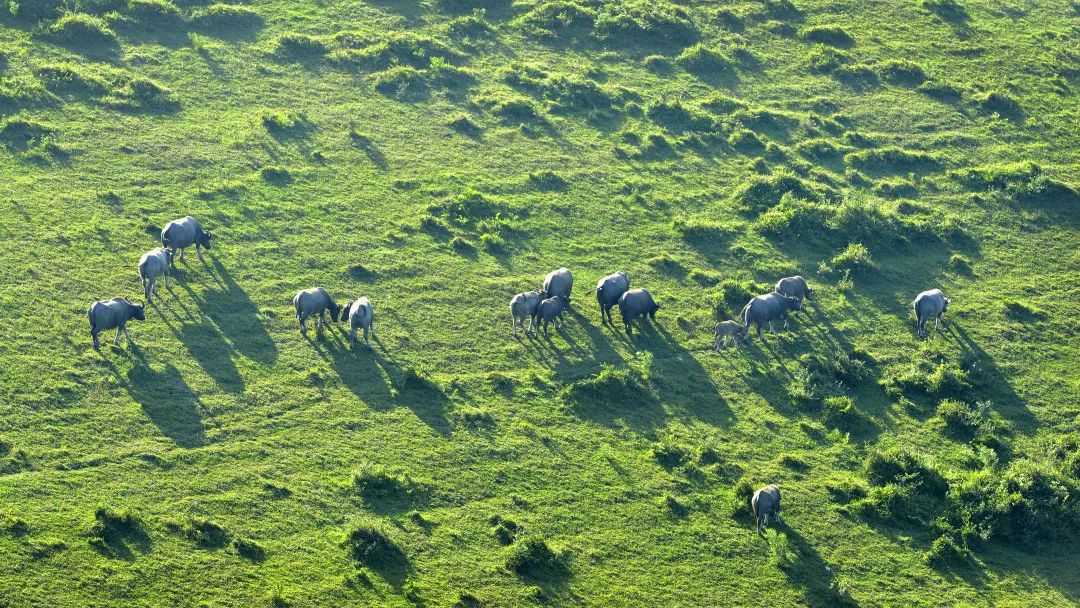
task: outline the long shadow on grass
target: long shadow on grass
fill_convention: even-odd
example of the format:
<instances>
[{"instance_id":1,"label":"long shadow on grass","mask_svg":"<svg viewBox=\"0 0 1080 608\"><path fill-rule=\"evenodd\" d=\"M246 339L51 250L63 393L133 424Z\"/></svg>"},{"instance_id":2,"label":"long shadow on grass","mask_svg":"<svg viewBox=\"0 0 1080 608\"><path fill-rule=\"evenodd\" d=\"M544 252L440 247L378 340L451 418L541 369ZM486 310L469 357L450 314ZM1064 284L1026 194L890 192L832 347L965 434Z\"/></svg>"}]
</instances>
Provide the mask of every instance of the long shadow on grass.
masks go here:
<instances>
[{"instance_id":1,"label":"long shadow on grass","mask_svg":"<svg viewBox=\"0 0 1080 608\"><path fill-rule=\"evenodd\" d=\"M138 403L154 425L166 436L180 446L186 448L198 447L207 443L200 414L200 405L197 396L184 380L176 366L167 363L161 371L154 371L142 361L127 372L126 378L123 383L132 399ZM135 351L141 360L141 351Z\"/></svg>"},{"instance_id":2,"label":"long shadow on grass","mask_svg":"<svg viewBox=\"0 0 1080 608\"><path fill-rule=\"evenodd\" d=\"M858 606L857 602L845 594L841 596L834 587L832 569L828 566L814 547L798 532L785 524L781 524L782 530L797 556L796 561L783 569L790 583L801 589L806 604L810 606Z\"/></svg>"},{"instance_id":3,"label":"long shadow on grass","mask_svg":"<svg viewBox=\"0 0 1080 608\"><path fill-rule=\"evenodd\" d=\"M970 336L965 329L954 320L950 319L942 325L945 334L954 339L965 354L965 359L975 368L970 374L975 385L974 391L980 398L989 395L996 411L1023 431L1029 434L1035 431L1038 421L1008 381L1007 375L996 365L992 357L981 348Z\"/></svg>"},{"instance_id":4,"label":"long shadow on grass","mask_svg":"<svg viewBox=\"0 0 1080 608\"><path fill-rule=\"evenodd\" d=\"M444 437L450 437L452 428L446 416L448 400L444 392L434 383L409 369L403 368L391 357L385 354L385 345L375 338L370 350L358 340L355 351L347 348L348 334L329 324L326 331L334 337L308 338L313 348L329 361L347 388L375 410L384 410L394 406L408 407L424 423Z\"/></svg>"},{"instance_id":5,"label":"long shadow on grass","mask_svg":"<svg viewBox=\"0 0 1080 608\"><path fill-rule=\"evenodd\" d=\"M210 304L207 313L224 335L241 354L257 362L268 365L272 364L277 360L278 350L258 315L258 308L248 295L233 279L230 273L216 258L212 258L213 269L220 280L221 289L212 289L206 292L205 302Z\"/></svg>"}]
</instances>

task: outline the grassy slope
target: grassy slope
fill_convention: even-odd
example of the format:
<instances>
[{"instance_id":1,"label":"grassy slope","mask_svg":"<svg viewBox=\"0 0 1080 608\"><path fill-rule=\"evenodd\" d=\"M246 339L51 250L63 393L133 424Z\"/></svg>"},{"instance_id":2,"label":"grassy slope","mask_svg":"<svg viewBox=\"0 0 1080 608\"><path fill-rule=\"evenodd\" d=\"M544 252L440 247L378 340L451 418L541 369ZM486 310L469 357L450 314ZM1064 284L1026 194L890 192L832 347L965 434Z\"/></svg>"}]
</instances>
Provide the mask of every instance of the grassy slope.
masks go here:
<instances>
[{"instance_id":1,"label":"grassy slope","mask_svg":"<svg viewBox=\"0 0 1080 608\"><path fill-rule=\"evenodd\" d=\"M648 122L623 115L595 124L578 114L551 114L548 132L534 135L503 125L473 99L508 91L493 75L516 60L582 76L590 67L645 98L700 100L715 87L682 71L653 75L638 60L656 49L541 44L496 18L497 41L467 52L478 80L470 92L402 103L375 92L369 78L320 63L280 62L267 54L274 34L409 29L440 33L446 16L408 2L253 2L268 23L255 38L126 36L116 65L169 86L180 105L179 112L121 113L81 97L28 111L56 129L70 160L37 162L25 152L0 153L2 302L10 320L1 328L0 435L28 457L30 469L0 476L0 511L28 521L30 535L0 535L0 605L250 605L276 591L296 606L370 602L408 606L407 594L443 606L465 590L500 606L542 597L564 605L827 603L840 588L862 605L940 605L942 598L982 605L1068 604L1080 600L1076 546L984 546L973 568L939 572L921 559L933 536L923 527L872 524L840 513L825 483L858 474L863 456L874 446L910 445L933 455L947 473L970 465L972 448L941 436L926 410L905 409L870 383L855 394L867 421L848 439L795 406L785 392L798 353L857 347L877 357L881 367L904 361L915 347L908 304L914 292L940 284L953 299L953 330L932 337L951 352L977 348L995 383L984 391L1014 430L1011 440L1018 451L1077 423L1076 294L1076 205L1027 206L996 198L978 200L937 171L920 182L920 202L960 219L972 243L895 249L870 247L879 268L844 295L816 267L837 252L812 242L788 243L758 235L727 196L752 173L751 158L728 149L653 162L617 160L620 131L656 132ZM904 147L940 151L954 166L1034 160L1065 181L1076 176L1076 84L1055 91L1045 74L1077 39L1078 14L1065 3L968 3L969 37L906 2L840 5L802 1L803 26L841 22L855 38L858 61L910 58L943 82L1009 91L1026 110L1022 123L993 118L889 84L858 94L828 76L807 73L805 41L770 34L753 18L739 37L762 63L719 88L752 104L805 111L810 98L829 99L857 130ZM656 270L645 261L664 253L686 266L765 284L797 271L821 286L816 319L739 352L711 353L711 291L686 278ZM188 212L204 219L221 238L205 266L191 255L180 280L132 331L137 348L90 350L83 316L90 300L139 292L133 269L140 253L156 244L148 228ZM520 211L511 255L462 255L418 227L429 204L473 187ZM316 284L342 295L369 294L377 304L379 343L374 352L348 352L338 328L315 340L298 335L288 302L296 289ZM559 265L571 266L579 282L576 312L554 340L510 340L505 301ZM661 327L630 340L600 324L584 290L617 267L662 300ZM793 566L777 568L745 518L732 518L732 484L742 476L783 486ZM489 531L494 514L513 519L569 555L570 575L522 580L502 569L506 553ZM556 396L563 385L594 373L605 363L647 370L657 398L567 411ZM357 567L340 544L353 521L385 520L408 557L408 568L368 569L372 587L356 582ZM84 535L99 504L131 508L147 522L148 537L113 559L91 548ZM30 36L31 26L11 19L0 30L10 77L57 60L88 60ZM418 478L428 492L392 501L364 501L350 489L351 474L366 462ZM266 561L251 562L226 549L200 549L168 524L206 518L266 548ZM702 479L662 467L649 453L655 441L715 447L727 464L706 468ZM728 226L727 241L694 248L671 229L671 219L705 217ZM273 137L259 124L261 108L305 113L313 127L304 135ZM1027 325L1005 319L997 300L1004 294L1033 302L1047 318ZM527 182L530 171L555 169L571 183L564 192L541 192ZM737 37L716 25L707 6L691 7L709 41L728 45ZM464 111L485 128L477 141L453 132L444 123ZM269 185L258 173L267 165L288 167L296 180L288 186ZM958 275L945 263L954 249L972 259L972 275ZM778 464L781 451L806 461L802 473ZM689 507L675 515L661 501L670 494ZM372 141L367 153L349 139L353 128ZM644 190L644 204L626 197L627 183ZM403 383L410 368L434 383ZM750 15L761 5L735 3L732 10ZM275 499L267 483L292 491Z\"/></svg>"}]
</instances>

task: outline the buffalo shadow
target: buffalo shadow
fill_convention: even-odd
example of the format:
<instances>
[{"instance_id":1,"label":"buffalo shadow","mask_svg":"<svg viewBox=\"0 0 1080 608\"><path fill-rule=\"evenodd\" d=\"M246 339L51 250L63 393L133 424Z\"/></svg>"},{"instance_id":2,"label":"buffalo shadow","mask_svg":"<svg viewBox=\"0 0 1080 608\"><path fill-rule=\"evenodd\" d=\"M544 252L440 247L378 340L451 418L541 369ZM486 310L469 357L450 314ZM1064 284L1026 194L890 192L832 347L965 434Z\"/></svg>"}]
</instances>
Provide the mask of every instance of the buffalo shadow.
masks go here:
<instances>
[{"instance_id":1,"label":"buffalo shadow","mask_svg":"<svg viewBox=\"0 0 1080 608\"><path fill-rule=\"evenodd\" d=\"M160 373L145 365L137 365L127 372L125 385L131 398L138 403L154 425L167 437L181 447L188 448L202 446L207 442L200 414L200 404L197 396L185 381L177 368L171 364L166 364Z\"/></svg>"},{"instance_id":2,"label":"buffalo shadow","mask_svg":"<svg viewBox=\"0 0 1080 608\"><path fill-rule=\"evenodd\" d=\"M250 359L265 365L271 365L277 360L278 350L264 325L259 318L259 310L248 294L237 284L228 271L216 258L212 258L212 266L216 275L220 278L219 288L207 290L205 300L212 305L207 312L218 328L238 352Z\"/></svg>"}]
</instances>

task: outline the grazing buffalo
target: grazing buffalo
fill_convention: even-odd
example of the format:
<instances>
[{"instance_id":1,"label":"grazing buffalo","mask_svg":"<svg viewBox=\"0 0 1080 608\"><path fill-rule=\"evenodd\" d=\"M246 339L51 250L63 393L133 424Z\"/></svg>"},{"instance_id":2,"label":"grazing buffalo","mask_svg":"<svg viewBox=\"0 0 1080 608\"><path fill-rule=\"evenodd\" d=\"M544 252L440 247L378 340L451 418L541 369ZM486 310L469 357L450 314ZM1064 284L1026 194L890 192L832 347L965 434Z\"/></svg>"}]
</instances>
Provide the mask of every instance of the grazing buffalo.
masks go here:
<instances>
[{"instance_id":1,"label":"grazing buffalo","mask_svg":"<svg viewBox=\"0 0 1080 608\"><path fill-rule=\"evenodd\" d=\"M630 284L630 280L626 274L620 271L605 277L599 280L596 291L596 295L600 310L602 323L612 323L611 310L618 302L620 298L629 288Z\"/></svg>"},{"instance_id":2,"label":"grazing buffalo","mask_svg":"<svg viewBox=\"0 0 1080 608\"><path fill-rule=\"evenodd\" d=\"M325 312L329 309L332 320L336 322L341 308L323 288L313 288L299 291L294 298L293 302L301 333L306 336L307 330L306 320L313 315L318 315L317 330L321 330L325 324Z\"/></svg>"},{"instance_id":3,"label":"grazing buffalo","mask_svg":"<svg viewBox=\"0 0 1080 608\"><path fill-rule=\"evenodd\" d=\"M88 317L94 350L100 349L99 333L116 327L117 331L114 344L119 345L120 335L122 330L128 344L132 343L126 324L129 320L133 319L141 321L145 319L145 307L141 304L135 304L125 298L116 297L110 300L93 302L88 311Z\"/></svg>"},{"instance_id":4,"label":"grazing buffalo","mask_svg":"<svg viewBox=\"0 0 1080 608\"><path fill-rule=\"evenodd\" d=\"M628 336L632 336L632 329L631 322L640 315L648 324L648 319L655 321L655 313L661 307L654 300L647 290L639 288L626 291L620 298L618 303Z\"/></svg>"},{"instance_id":5,"label":"grazing buffalo","mask_svg":"<svg viewBox=\"0 0 1080 608\"><path fill-rule=\"evenodd\" d=\"M566 308L566 303L561 297L549 297L541 302L539 306L539 315L542 321L545 337L549 337L549 324L554 321L556 324L557 329L561 329L562 323L561 321L562 315Z\"/></svg>"},{"instance_id":6,"label":"grazing buffalo","mask_svg":"<svg viewBox=\"0 0 1080 608\"><path fill-rule=\"evenodd\" d=\"M776 285L775 292L802 300L802 299L811 300L814 292L808 285L805 279L800 276L781 278Z\"/></svg>"},{"instance_id":7,"label":"grazing buffalo","mask_svg":"<svg viewBox=\"0 0 1080 608\"><path fill-rule=\"evenodd\" d=\"M774 292L753 298L744 308L742 312L744 323L743 335L744 339L748 339L751 323L756 324L757 334L761 336L762 325L767 322L771 333L773 333L773 321L780 319L784 320L786 329L788 324L787 315L789 310L801 310L802 306L801 300Z\"/></svg>"},{"instance_id":8,"label":"grazing buffalo","mask_svg":"<svg viewBox=\"0 0 1080 608\"><path fill-rule=\"evenodd\" d=\"M152 300L152 295L155 291L158 277L163 275L166 288L168 288L168 278L169 268L172 263L172 251L164 248L156 248L142 255L138 265L139 274L143 284L145 297L148 302Z\"/></svg>"},{"instance_id":9,"label":"grazing buffalo","mask_svg":"<svg viewBox=\"0 0 1080 608\"><path fill-rule=\"evenodd\" d=\"M537 291L530 291L515 295L510 302L510 310L512 318L513 328L513 334L516 338L519 325L524 328L526 334L535 333L538 322L539 307L543 298L541 293ZM531 322L527 327L525 324L526 318L531 317Z\"/></svg>"},{"instance_id":10,"label":"grazing buffalo","mask_svg":"<svg viewBox=\"0 0 1080 608\"><path fill-rule=\"evenodd\" d=\"M940 289L932 289L919 294L912 303L916 318L916 326L919 337L926 337L925 322L931 318L935 318L935 330L937 330L950 302Z\"/></svg>"},{"instance_id":11,"label":"grazing buffalo","mask_svg":"<svg viewBox=\"0 0 1080 608\"><path fill-rule=\"evenodd\" d=\"M573 279L570 272L567 268L563 267L546 275L542 289L543 298L557 297L561 298L567 306L570 304L570 297L573 285Z\"/></svg>"},{"instance_id":12,"label":"grazing buffalo","mask_svg":"<svg viewBox=\"0 0 1080 608\"><path fill-rule=\"evenodd\" d=\"M751 502L752 509L756 519L757 528L758 534L763 534L763 528L768 525L769 515L775 515L777 521L782 522L780 513L781 509L781 497L779 489L774 485L769 485L756 491L753 495Z\"/></svg>"},{"instance_id":13,"label":"grazing buffalo","mask_svg":"<svg viewBox=\"0 0 1080 608\"><path fill-rule=\"evenodd\" d=\"M731 344L737 345L737 338L743 331L743 326L736 321L729 320L718 323L715 329L715 336L714 341L716 350L719 351L723 348L727 348Z\"/></svg>"},{"instance_id":14,"label":"grazing buffalo","mask_svg":"<svg viewBox=\"0 0 1080 608\"><path fill-rule=\"evenodd\" d=\"M204 230L195 218L188 216L187 217L169 222L162 231L161 236L162 246L172 250L174 254L179 249L179 259L183 260L183 250L191 245L195 245L199 260L203 259L201 248L210 249L213 235L209 230Z\"/></svg>"},{"instance_id":15,"label":"grazing buffalo","mask_svg":"<svg viewBox=\"0 0 1080 608\"><path fill-rule=\"evenodd\" d=\"M370 347L369 330L371 337L375 335L373 324L374 317L373 306L367 297L361 297L356 300L351 300L346 303L342 309L341 316L342 321L348 319L350 324L350 347L355 344L358 329L363 327L365 343Z\"/></svg>"}]
</instances>

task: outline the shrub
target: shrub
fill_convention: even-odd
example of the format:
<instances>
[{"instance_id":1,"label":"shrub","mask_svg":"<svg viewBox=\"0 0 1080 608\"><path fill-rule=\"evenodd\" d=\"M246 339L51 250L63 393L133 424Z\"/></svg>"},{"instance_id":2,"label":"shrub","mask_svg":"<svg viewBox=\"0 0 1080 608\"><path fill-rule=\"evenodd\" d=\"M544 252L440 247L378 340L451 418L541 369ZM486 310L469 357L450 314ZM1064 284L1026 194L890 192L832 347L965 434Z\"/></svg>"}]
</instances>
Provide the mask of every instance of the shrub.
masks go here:
<instances>
[{"instance_id":1,"label":"shrub","mask_svg":"<svg viewBox=\"0 0 1080 608\"><path fill-rule=\"evenodd\" d=\"M520 540L513 545L506 559L506 567L511 571L522 576L541 576L564 572L566 568L561 558L549 546L543 538L532 536Z\"/></svg>"},{"instance_id":2,"label":"shrub","mask_svg":"<svg viewBox=\"0 0 1080 608\"><path fill-rule=\"evenodd\" d=\"M689 131L713 131L719 128L710 117L692 110L677 101L662 101L651 104L646 109L645 113L648 118L670 132L677 133Z\"/></svg>"},{"instance_id":3,"label":"shrub","mask_svg":"<svg viewBox=\"0 0 1080 608\"><path fill-rule=\"evenodd\" d=\"M561 398L572 405L580 405L605 402L631 404L643 404L650 396L649 389L638 373L628 369L620 369L606 363L597 375L580 380L571 384L561 392Z\"/></svg>"},{"instance_id":4,"label":"shrub","mask_svg":"<svg viewBox=\"0 0 1080 608\"><path fill-rule=\"evenodd\" d=\"M362 523L353 527L348 533L343 545L349 552L353 559L361 563L375 568L391 566L406 563L405 554L389 534L387 529L381 525L372 523Z\"/></svg>"},{"instance_id":5,"label":"shrub","mask_svg":"<svg viewBox=\"0 0 1080 608\"><path fill-rule=\"evenodd\" d=\"M995 91L988 91L974 95L972 99L979 108L986 113L997 114L1006 118L1016 118L1023 115L1023 110L1019 102L1006 94Z\"/></svg>"},{"instance_id":6,"label":"shrub","mask_svg":"<svg viewBox=\"0 0 1080 608\"><path fill-rule=\"evenodd\" d=\"M278 166L270 166L261 169L260 174L263 180L269 183L277 185L286 185L292 183L293 177L290 171L286 168Z\"/></svg>"},{"instance_id":7,"label":"shrub","mask_svg":"<svg viewBox=\"0 0 1080 608\"><path fill-rule=\"evenodd\" d=\"M971 551L963 544L962 539L959 543L951 534L944 534L933 541L928 550L924 553L923 557L927 564L937 567L966 562L971 558Z\"/></svg>"},{"instance_id":8,"label":"shrub","mask_svg":"<svg viewBox=\"0 0 1080 608\"><path fill-rule=\"evenodd\" d=\"M324 56L329 50L325 42L321 38L299 33L288 33L277 36L272 43L274 54L280 58L293 60L314 58Z\"/></svg>"},{"instance_id":9,"label":"shrub","mask_svg":"<svg viewBox=\"0 0 1080 608\"><path fill-rule=\"evenodd\" d=\"M191 20L191 24L195 29L210 30L233 30L250 31L260 29L264 24L264 18L256 11L248 7L221 3L215 3L194 13Z\"/></svg>"},{"instance_id":10,"label":"shrub","mask_svg":"<svg viewBox=\"0 0 1080 608\"><path fill-rule=\"evenodd\" d=\"M523 531L523 528L513 520L503 518L499 515L495 515L489 520L493 527L492 533L500 544L507 545L512 544Z\"/></svg>"},{"instance_id":11,"label":"shrub","mask_svg":"<svg viewBox=\"0 0 1080 608\"><path fill-rule=\"evenodd\" d=\"M833 72L842 66L850 64L854 62L854 58L849 54L839 50L825 46L820 46L812 51L809 55L808 68L811 73L818 74L825 74Z\"/></svg>"},{"instance_id":12,"label":"shrub","mask_svg":"<svg viewBox=\"0 0 1080 608\"><path fill-rule=\"evenodd\" d=\"M864 462L864 470L870 483L880 486L891 484L908 488L915 492L936 496L944 496L949 484L934 467L913 453L903 449L892 448L882 451L876 451L870 454Z\"/></svg>"},{"instance_id":13,"label":"shrub","mask_svg":"<svg viewBox=\"0 0 1080 608\"><path fill-rule=\"evenodd\" d=\"M92 542L101 542L110 544L121 541L126 538L145 534L143 520L132 511L115 509L110 507L98 507L94 513L94 521L87 533Z\"/></svg>"},{"instance_id":14,"label":"shrub","mask_svg":"<svg viewBox=\"0 0 1080 608\"><path fill-rule=\"evenodd\" d=\"M467 115L459 115L449 120L446 124L451 129L469 137L476 138L482 134L482 128L477 124Z\"/></svg>"},{"instance_id":15,"label":"shrub","mask_svg":"<svg viewBox=\"0 0 1080 608\"><path fill-rule=\"evenodd\" d=\"M0 534L5 534L16 537L24 536L30 533L30 525L24 520L17 517L5 514L0 514ZM5 455L1 451L0 456Z\"/></svg>"},{"instance_id":16,"label":"shrub","mask_svg":"<svg viewBox=\"0 0 1080 608\"><path fill-rule=\"evenodd\" d=\"M228 544L230 537L225 528L219 524L211 520L205 519L191 519L184 528L184 535L198 546L205 548L219 548Z\"/></svg>"},{"instance_id":17,"label":"shrub","mask_svg":"<svg viewBox=\"0 0 1080 608\"><path fill-rule=\"evenodd\" d=\"M405 497L420 492L421 488L406 475L398 473L392 473L382 466L369 464L362 467L353 477L353 487L361 497L368 501L399 497Z\"/></svg>"},{"instance_id":18,"label":"shrub","mask_svg":"<svg viewBox=\"0 0 1080 608\"><path fill-rule=\"evenodd\" d=\"M875 185L872 191L877 195L888 198L915 198L918 194L918 188L909 181L892 180L890 181L883 181Z\"/></svg>"},{"instance_id":19,"label":"shrub","mask_svg":"<svg viewBox=\"0 0 1080 608\"><path fill-rule=\"evenodd\" d=\"M862 91L874 88L880 84L880 80L876 71L865 65L860 64L858 65L842 65L834 69L831 73L838 81L854 89Z\"/></svg>"},{"instance_id":20,"label":"shrub","mask_svg":"<svg viewBox=\"0 0 1080 608\"><path fill-rule=\"evenodd\" d=\"M264 110L261 114L260 119L263 126L270 132L279 134L306 129L310 124L305 114L285 111L280 111Z\"/></svg>"},{"instance_id":21,"label":"shrub","mask_svg":"<svg viewBox=\"0 0 1080 608\"><path fill-rule=\"evenodd\" d=\"M533 172L529 174L529 182L542 191L550 191L563 190L569 185L568 181L553 171L547 170Z\"/></svg>"},{"instance_id":22,"label":"shrub","mask_svg":"<svg viewBox=\"0 0 1080 608\"><path fill-rule=\"evenodd\" d=\"M237 554L251 561L260 562L264 560L266 553L264 548L256 542L248 539L238 538L233 540L232 545Z\"/></svg>"},{"instance_id":23,"label":"shrub","mask_svg":"<svg viewBox=\"0 0 1080 608\"><path fill-rule=\"evenodd\" d=\"M809 159L820 162L836 162L843 158L844 154L852 149L841 147L826 139L811 139L805 140L796 145L796 152Z\"/></svg>"},{"instance_id":24,"label":"shrub","mask_svg":"<svg viewBox=\"0 0 1080 608\"><path fill-rule=\"evenodd\" d=\"M920 85L925 81L927 77L922 67L916 63L906 60L891 60L878 65L879 72L885 80L891 83L903 86L912 87Z\"/></svg>"},{"instance_id":25,"label":"shrub","mask_svg":"<svg viewBox=\"0 0 1080 608\"><path fill-rule=\"evenodd\" d=\"M492 11L503 10L511 5L512 0L433 0L432 4L438 9L451 13L469 13L477 10Z\"/></svg>"},{"instance_id":26,"label":"shrub","mask_svg":"<svg viewBox=\"0 0 1080 608\"><path fill-rule=\"evenodd\" d=\"M857 418L858 414L854 407L854 402L849 396L831 396L825 398L822 403L822 411L824 419L831 424L843 424L851 421Z\"/></svg>"},{"instance_id":27,"label":"shrub","mask_svg":"<svg viewBox=\"0 0 1080 608\"><path fill-rule=\"evenodd\" d=\"M814 201L819 200L819 195L814 189L794 174L785 172L778 172L768 176L756 176L740 185L735 191L734 199L742 203L745 208L755 211L762 211L779 203L785 194L790 194L796 198Z\"/></svg>"},{"instance_id":28,"label":"shrub","mask_svg":"<svg viewBox=\"0 0 1080 608\"><path fill-rule=\"evenodd\" d=\"M597 18L597 10L570 0L548 0L538 4L526 13L515 19L513 23L536 35L543 37L552 37L571 32L592 30Z\"/></svg>"},{"instance_id":29,"label":"shrub","mask_svg":"<svg viewBox=\"0 0 1080 608\"><path fill-rule=\"evenodd\" d=\"M956 0L922 0L921 6L925 9L946 21L955 22L960 22L967 21L969 17L965 8Z\"/></svg>"},{"instance_id":30,"label":"shrub","mask_svg":"<svg viewBox=\"0 0 1080 608\"><path fill-rule=\"evenodd\" d=\"M728 144L737 151L749 154L758 154L764 151L765 145L755 132L746 129L735 129L728 138Z\"/></svg>"},{"instance_id":31,"label":"shrub","mask_svg":"<svg viewBox=\"0 0 1080 608\"><path fill-rule=\"evenodd\" d=\"M334 59L340 62L358 65L370 70L384 70L397 65L409 66L419 69L428 68L438 59L450 65L464 61L464 55L441 42L429 37L407 32L390 34L371 44L366 44L367 38L355 38L350 34L338 34L336 39L344 48L344 52L335 52Z\"/></svg>"},{"instance_id":32,"label":"shrub","mask_svg":"<svg viewBox=\"0 0 1080 608\"><path fill-rule=\"evenodd\" d=\"M1078 490L1070 480L1049 466L1026 459L1015 460L1003 471L985 469L969 474L950 493L950 499L960 507L966 524L976 534L984 539L999 537L1026 543L1058 532L1080 523L1080 511L1072 498Z\"/></svg>"},{"instance_id":33,"label":"shrub","mask_svg":"<svg viewBox=\"0 0 1080 608\"><path fill-rule=\"evenodd\" d=\"M59 44L78 47L94 48L98 50L111 52L118 48L119 42L116 35L102 19L90 15L79 13L68 13L49 26L46 32L48 37Z\"/></svg>"},{"instance_id":34,"label":"shrub","mask_svg":"<svg viewBox=\"0 0 1080 608\"><path fill-rule=\"evenodd\" d=\"M498 101L491 109L492 114L499 118L505 124L516 125L533 122L543 122L542 117L536 105L527 99L520 97Z\"/></svg>"},{"instance_id":35,"label":"shrub","mask_svg":"<svg viewBox=\"0 0 1080 608\"><path fill-rule=\"evenodd\" d=\"M676 44L687 45L696 41L700 35L688 11L666 0L626 0L628 1L607 3L598 15L595 25L596 35L601 39L630 44Z\"/></svg>"},{"instance_id":36,"label":"shrub","mask_svg":"<svg viewBox=\"0 0 1080 608\"><path fill-rule=\"evenodd\" d=\"M963 90L958 87L944 83L929 81L918 86L917 91L937 100L948 103L954 103L960 101L963 95Z\"/></svg>"},{"instance_id":37,"label":"shrub","mask_svg":"<svg viewBox=\"0 0 1080 608\"><path fill-rule=\"evenodd\" d=\"M933 171L941 168L943 163L940 157L929 153L914 151L910 151L894 147L889 147L869 150L864 150L845 155L845 162L854 168L859 170L886 173L901 173Z\"/></svg>"},{"instance_id":38,"label":"shrub","mask_svg":"<svg viewBox=\"0 0 1080 608\"><path fill-rule=\"evenodd\" d=\"M714 94L701 103L701 107L707 111L719 114L726 114L733 113L740 110L744 110L748 108L747 104L741 100L730 97L720 94Z\"/></svg>"},{"instance_id":39,"label":"shrub","mask_svg":"<svg viewBox=\"0 0 1080 608\"><path fill-rule=\"evenodd\" d=\"M720 75L734 73L735 65L732 59L719 51L701 44L697 44L686 49L676 58L675 63L689 72L699 74Z\"/></svg>"},{"instance_id":40,"label":"shrub","mask_svg":"<svg viewBox=\"0 0 1080 608\"><path fill-rule=\"evenodd\" d=\"M677 445L671 443L663 442L654 444L650 450L652 455L657 462L666 468L673 468L689 460L691 456L690 451L683 446Z\"/></svg>"},{"instance_id":41,"label":"shrub","mask_svg":"<svg viewBox=\"0 0 1080 608\"><path fill-rule=\"evenodd\" d=\"M429 88L422 72L413 67L405 65L392 67L384 71L373 74L371 78L375 90L385 95L404 100L415 100L425 98L429 92Z\"/></svg>"},{"instance_id":42,"label":"shrub","mask_svg":"<svg viewBox=\"0 0 1080 608\"><path fill-rule=\"evenodd\" d=\"M54 128L23 116L17 116L6 119L0 124L0 141L7 147L18 150L22 150L32 144L39 143L52 134L57 133Z\"/></svg>"},{"instance_id":43,"label":"shrub","mask_svg":"<svg viewBox=\"0 0 1080 608\"><path fill-rule=\"evenodd\" d=\"M450 20L447 24L447 32L451 39L470 42L491 37L495 32L494 28L485 20L482 12L474 12L474 14L456 17Z\"/></svg>"},{"instance_id":44,"label":"shrub","mask_svg":"<svg viewBox=\"0 0 1080 608\"><path fill-rule=\"evenodd\" d=\"M660 74L666 74L672 71L674 63L670 58L659 55L649 55L643 61L643 66L650 71Z\"/></svg>"},{"instance_id":45,"label":"shrub","mask_svg":"<svg viewBox=\"0 0 1080 608\"><path fill-rule=\"evenodd\" d=\"M1079 195L1070 185L1051 179L1040 165L1030 162L1009 164L998 164L980 167L976 167L950 172L949 176L959 180L970 188L990 191L1001 190L1020 201L1036 201L1048 199L1076 199Z\"/></svg>"},{"instance_id":46,"label":"shrub","mask_svg":"<svg viewBox=\"0 0 1080 608\"><path fill-rule=\"evenodd\" d=\"M777 463L781 466L797 471L802 472L809 469L809 464L803 459L793 454L781 453L777 459Z\"/></svg>"},{"instance_id":47,"label":"shrub","mask_svg":"<svg viewBox=\"0 0 1080 608\"><path fill-rule=\"evenodd\" d=\"M127 13L137 22L154 27L179 27L183 25L184 19L177 7L167 0L128 0Z\"/></svg>"},{"instance_id":48,"label":"shrub","mask_svg":"<svg viewBox=\"0 0 1080 608\"><path fill-rule=\"evenodd\" d=\"M835 270L849 270L853 272L863 271L874 267L868 248L861 243L850 243L844 250L832 258L831 265Z\"/></svg>"},{"instance_id":49,"label":"shrub","mask_svg":"<svg viewBox=\"0 0 1080 608\"><path fill-rule=\"evenodd\" d=\"M968 403L952 399L945 399L940 402L936 410L936 414L950 432L961 435L972 435L983 425L983 416Z\"/></svg>"},{"instance_id":50,"label":"shrub","mask_svg":"<svg viewBox=\"0 0 1080 608\"><path fill-rule=\"evenodd\" d=\"M801 33L802 38L808 41L819 43L841 48L849 48L855 45L855 39L849 34L842 27L834 25L826 25L808 28Z\"/></svg>"}]
</instances>

